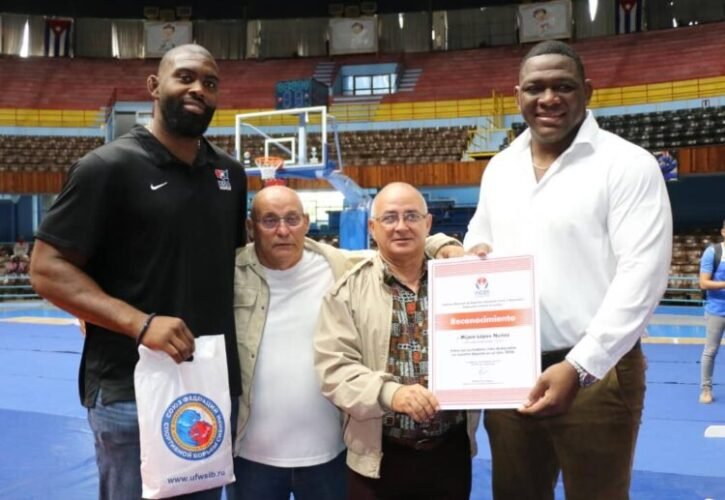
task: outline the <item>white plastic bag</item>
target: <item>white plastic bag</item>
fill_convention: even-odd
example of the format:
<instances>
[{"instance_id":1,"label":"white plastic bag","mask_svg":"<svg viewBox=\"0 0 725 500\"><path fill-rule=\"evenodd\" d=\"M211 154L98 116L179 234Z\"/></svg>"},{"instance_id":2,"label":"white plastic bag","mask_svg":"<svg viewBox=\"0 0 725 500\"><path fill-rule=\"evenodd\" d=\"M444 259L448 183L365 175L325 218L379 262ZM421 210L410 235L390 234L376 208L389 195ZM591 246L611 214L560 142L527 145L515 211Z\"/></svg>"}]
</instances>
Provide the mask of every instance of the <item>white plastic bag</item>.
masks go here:
<instances>
[{"instance_id":1,"label":"white plastic bag","mask_svg":"<svg viewBox=\"0 0 725 500\"><path fill-rule=\"evenodd\" d=\"M196 338L193 361L178 364L164 352L151 350L142 345L139 349L140 359L136 366L134 376L140 433L141 459L141 470L144 498L164 498L218 487L234 481L231 442L230 414L231 410L224 338L222 334Z\"/></svg>"}]
</instances>

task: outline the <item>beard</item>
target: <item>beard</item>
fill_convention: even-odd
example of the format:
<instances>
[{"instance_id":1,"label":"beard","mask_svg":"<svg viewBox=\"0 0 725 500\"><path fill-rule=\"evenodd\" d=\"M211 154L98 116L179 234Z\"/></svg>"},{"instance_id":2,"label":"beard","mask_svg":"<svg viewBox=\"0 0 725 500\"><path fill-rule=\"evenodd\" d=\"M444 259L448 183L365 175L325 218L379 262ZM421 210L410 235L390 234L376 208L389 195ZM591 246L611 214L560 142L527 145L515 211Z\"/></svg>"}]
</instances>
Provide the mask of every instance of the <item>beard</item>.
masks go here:
<instances>
[{"instance_id":1,"label":"beard","mask_svg":"<svg viewBox=\"0 0 725 500\"><path fill-rule=\"evenodd\" d=\"M196 138L201 136L205 133L214 114L216 108L204 103L205 108L203 114L196 114L185 109L183 100L168 97L160 101L160 109L162 117L169 131L180 136L190 138Z\"/></svg>"}]
</instances>

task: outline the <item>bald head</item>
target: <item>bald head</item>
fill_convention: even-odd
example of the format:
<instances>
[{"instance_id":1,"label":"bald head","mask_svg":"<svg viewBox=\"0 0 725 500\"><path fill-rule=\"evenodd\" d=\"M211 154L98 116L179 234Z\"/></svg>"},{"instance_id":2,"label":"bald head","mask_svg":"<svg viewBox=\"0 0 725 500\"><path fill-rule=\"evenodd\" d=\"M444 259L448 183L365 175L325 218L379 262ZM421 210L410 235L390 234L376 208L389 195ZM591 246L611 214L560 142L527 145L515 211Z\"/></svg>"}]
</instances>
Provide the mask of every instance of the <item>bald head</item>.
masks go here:
<instances>
[{"instance_id":1,"label":"bald head","mask_svg":"<svg viewBox=\"0 0 725 500\"><path fill-rule=\"evenodd\" d=\"M378 192L373 201L371 211L371 217L381 213L380 205L386 203L388 199L398 196L406 196L418 202L419 206L419 211L422 213L427 213L427 204L421 193L413 186L407 183L401 182L395 182L388 184Z\"/></svg>"},{"instance_id":2,"label":"bald head","mask_svg":"<svg viewBox=\"0 0 725 500\"><path fill-rule=\"evenodd\" d=\"M251 205L251 217L256 218L260 216L269 205L282 202L296 208L300 213L304 212L301 200L296 192L287 186L277 185L265 187L256 194Z\"/></svg>"},{"instance_id":3,"label":"bald head","mask_svg":"<svg viewBox=\"0 0 725 500\"><path fill-rule=\"evenodd\" d=\"M216 110L219 87L219 78L217 65L210 53L203 47L193 44L187 44L169 50L160 62L157 75L150 75L147 80L147 87L154 101L154 112L151 130L158 137L161 133L167 137L173 137L189 140L191 144L204 134L210 123Z\"/></svg>"},{"instance_id":4,"label":"bald head","mask_svg":"<svg viewBox=\"0 0 725 500\"><path fill-rule=\"evenodd\" d=\"M158 69L159 75L166 71L166 72L175 67L177 59L181 58L182 59L190 57L200 57L209 60L216 68L216 62L210 52L205 48L196 44L184 44L167 51L160 61Z\"/></svg>"},{"instance_id":5,"label":"bald head","mask_svg":"<svg viewBox=\"0 0 725 500\"><path fill-rule=\"evenodd\" d=\"M431 228L432 218L427 212L427 205L424 198L416 188L409 184L401 182L395 182L385 186L376 196L372 203L371 216L368 225L370 233L377 244L379 252L385 260L399 268L410 266L417 269L422 264L424 257L425 240Z\"/></svg>"},{"instance_id":6,"label":"bald head","mask_svg":"<svg viewBox=\"0 0 725 500\"><path fill-rule=\"evenodd\" d=\"M268 186L259 191L253 200L251 208L251 217L248 223L249 232L253 235L255 251L260 262L266 267L271 269L282 270L288 269L298 263L303 256L305 239L309 226L309 218L304 212L301 200L295 191L285 186Z\"/></svg>"}]
</instances>

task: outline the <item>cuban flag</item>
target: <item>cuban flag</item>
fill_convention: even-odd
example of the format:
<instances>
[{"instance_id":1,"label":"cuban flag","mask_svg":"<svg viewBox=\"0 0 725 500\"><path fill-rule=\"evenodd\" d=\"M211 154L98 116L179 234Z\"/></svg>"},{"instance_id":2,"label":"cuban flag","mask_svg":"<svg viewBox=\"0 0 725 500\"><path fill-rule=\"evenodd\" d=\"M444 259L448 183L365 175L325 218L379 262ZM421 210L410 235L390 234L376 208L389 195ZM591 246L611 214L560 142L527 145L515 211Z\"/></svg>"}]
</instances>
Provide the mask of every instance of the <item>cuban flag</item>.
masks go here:
<instances>
[{"instance_id":1,"label":"cuban flag","mask_svg":"<svg viewBox=\"0 0 725 500\"><path fill-rule=\"evenodd\" d=\"M630 33L643 31L644 3L645 0L614 0L616 3L615 9L616 33Z\"/></svg>"},{"instance_id":2,"label":"cuban flag","mask_svg":"<svg viewBox=\"0 0 725 500\"><path fill-rule=\"evenodd\" d=\"M45 21L45 56L52 57L70 57L71 53L71 38L73 19L66 19L52 18Z\"/></svg>"}]
</instances>

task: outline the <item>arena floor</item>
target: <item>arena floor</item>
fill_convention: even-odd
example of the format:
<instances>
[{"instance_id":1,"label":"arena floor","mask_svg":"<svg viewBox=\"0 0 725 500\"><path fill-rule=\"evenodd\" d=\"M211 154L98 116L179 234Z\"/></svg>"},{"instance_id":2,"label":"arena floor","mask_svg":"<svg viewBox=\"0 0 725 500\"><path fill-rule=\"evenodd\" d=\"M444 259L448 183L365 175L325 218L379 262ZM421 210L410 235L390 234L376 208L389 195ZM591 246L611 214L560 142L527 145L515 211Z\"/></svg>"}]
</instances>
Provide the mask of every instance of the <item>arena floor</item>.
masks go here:
<instances>
[{"instance_id":1,"label":"arena floor","mask_svg":"<svg viewBox=\"0 0 725 500\"><path fill-rule=\"evenodd\" d=\"M0 455L0 498L9 500L30 499L80 500L97 498L97 484L92 437L77 396L77 374L83 338L73 319L64 313L41 303L19 304L5 303L0 305L0 415L3 445ZM715 376L715 402L711 405L698 404L699 361L704 337L704 325L701 308L663 308L654 317L644 347L648 360L648 386L643 421L635 459L631 499L638 500L725 499L725 437L706 437L706 435L725 436L725 355L718 358ZM479 430L479 455L474 460L474 484L472 500L490 499L491 464L485 431ZM560 485L556 498L564 498Z\"/></svg>"}]
</instances>

